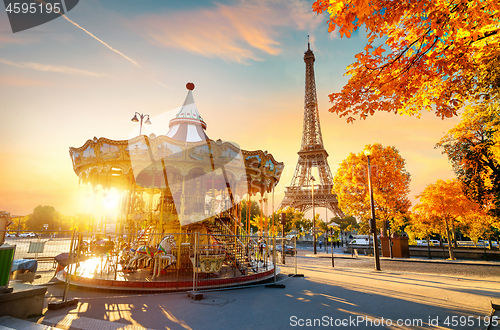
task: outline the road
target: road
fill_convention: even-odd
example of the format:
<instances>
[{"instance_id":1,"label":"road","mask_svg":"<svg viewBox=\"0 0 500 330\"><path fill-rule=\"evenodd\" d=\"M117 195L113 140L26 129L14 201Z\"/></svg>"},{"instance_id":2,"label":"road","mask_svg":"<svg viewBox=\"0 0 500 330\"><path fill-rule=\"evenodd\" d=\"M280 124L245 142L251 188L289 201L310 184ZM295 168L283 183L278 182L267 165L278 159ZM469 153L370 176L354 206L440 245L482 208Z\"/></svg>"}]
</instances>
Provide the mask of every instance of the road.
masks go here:
<instances>
[{"instance_id":1,"label":"road","mask_svg":"<svg viewBox=\"0 0 500 330\"><path fill-rule=\"evenodd\" d=\"M464 262L466 261L459 261L455 263L447 262L442 259L433 259L429 260L422 258L422 262L414 261L416 259L404 260L392 260L381 258L380 263L381 270L393 272L420 274L430 274L451 276L480 278L489 279L493 278L500 279L500 262L495 263L491 262L487 265L481 264L476 261ZM373 258L369 257L350 258L350 254L346 254L344 258L335 258L334 261L335 268L367 269L371 270L375 268ZM312 255L312 249L299 249L298 264L302 267L307 268L313 265L315 268L319 266L329 268L331 268L331 258L319 258L305 257L306 254ZM323 250L319 255L326 256ZM340 252L340 249L334 252Z\"/></svg>"}]
</instances>

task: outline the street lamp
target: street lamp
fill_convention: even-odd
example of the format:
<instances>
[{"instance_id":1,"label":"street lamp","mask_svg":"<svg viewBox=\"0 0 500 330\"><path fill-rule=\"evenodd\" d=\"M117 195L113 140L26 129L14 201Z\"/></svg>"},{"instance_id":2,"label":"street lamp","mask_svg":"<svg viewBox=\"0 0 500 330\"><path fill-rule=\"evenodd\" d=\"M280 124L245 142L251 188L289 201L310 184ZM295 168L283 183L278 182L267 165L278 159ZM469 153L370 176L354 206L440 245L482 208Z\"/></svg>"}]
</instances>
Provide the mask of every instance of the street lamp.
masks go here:
<instances>
[{"instance_id":1,"label":"street lamp","mask_svg":"<svg viewBox=\"0 0 500 330\"><path fill-rule=\"evenodd\" d=\"M135 112L134 117L130 120L133 122L139 122L139 120L137 117L138 114L140 118L140 131L139 135L142 135L142 133L143 119L147 117L146 121L143 123L149 125L151 124L151 122L148 114L141 114L137 112Z\"/></svg>"},{"instance_id":2,"label":"street lamp","mask_svg":"<svg viewBox=\"0 0 500 330\"><path fill-rule=\"evenodd\" d=\"M314 254L317 254L316 243L316 231L315 212L314 193L314 183L315 179L312 175L309 180L312 181L311 187L312 185L312 202L313 220L313 238Z\"/></svg>"},{"instance_id":3,"label":"street lamp","mask_svg":"<svg viewBox=\"0 0 500 330\"><path fill-rule=\"evenodd\" d=\"M371 150L367 149L363 152L367 158L368 168L368 178L370 195L371 215L370 223L370 227L373 237L374 256L375 260L375 269L380 271L380 264L378 246L376 228L375 212L374 205L373 191L372 187L371 176L371 167L370 160Z\"/></svg>"}]
</instances>

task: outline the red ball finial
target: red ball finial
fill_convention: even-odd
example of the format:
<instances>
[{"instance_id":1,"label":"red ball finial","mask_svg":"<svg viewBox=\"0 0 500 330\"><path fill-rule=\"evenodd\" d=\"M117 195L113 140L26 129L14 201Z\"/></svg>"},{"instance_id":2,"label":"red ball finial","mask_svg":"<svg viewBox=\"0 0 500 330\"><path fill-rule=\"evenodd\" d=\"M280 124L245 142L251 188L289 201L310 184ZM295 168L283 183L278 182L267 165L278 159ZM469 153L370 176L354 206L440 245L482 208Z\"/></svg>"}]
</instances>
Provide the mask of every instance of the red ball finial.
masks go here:
<instances>
[{"instance_id":1,"label":"red ball finial","mask_svg":"<svg viewBox=\"0 0 500 330\"><path fill-rule=\"evenodd\" d=\"M192 91L192 89L193 91L195 87L194 83L189 82L189 83L186 84L186 87L187 89Z\"/></svg>"}]
</instances>

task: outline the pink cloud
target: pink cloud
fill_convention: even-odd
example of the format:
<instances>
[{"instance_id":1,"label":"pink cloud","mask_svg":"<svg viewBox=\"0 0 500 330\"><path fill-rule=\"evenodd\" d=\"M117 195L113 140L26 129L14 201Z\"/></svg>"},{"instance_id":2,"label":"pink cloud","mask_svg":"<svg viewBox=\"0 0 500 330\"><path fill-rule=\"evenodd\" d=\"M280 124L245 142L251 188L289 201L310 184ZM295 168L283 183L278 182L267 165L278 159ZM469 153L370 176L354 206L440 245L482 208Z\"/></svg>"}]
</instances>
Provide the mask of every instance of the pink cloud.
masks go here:
<instances>
[{"instance_id":1,"label":"pink cloud","mask_svg":"<svg viewBox=\"0 0 500 330\"><path fill-rule=\"evenodd\" d=\"M245 63L249 60L262 60L262 54L278 55L281 51L280 44L278 38L279 30L286 29L293 29L306 30L319 24L317 17L304 2L296 0L288 0L262 1L242 1L235 5L218 5L213 8L195 11L173 12L143 16L132 22L134 27L139 27L139 31L153 43L164 47L180 49L207 57L218 57L228 61Z\"/></svg>"},{"instance_id":2,"label":"pink cloud","mask_svg":"<svg viewBox=\"0 0 500 330\"><path fill-rule=\"evenodd\" d=\"M97 73L85 70L63 66L57 65L49 65L37 63L29 62L16 62L1 58L0 59L0 63L3 64L16 67L35 70L39 71L54 72L72 75L87 76L92 76L97 77L104 76L104 74Z\"/></svg>"},{"instance_id":3,"label":"pink cloud","mask_svg":"<svg viewBox=\"0 0 500 330\"><path fill-rule=\"evenodd\" d=\"M19 36L0 32L0 44L5 44L9 43L14 44L26 44L31 43L37 41L31 36L24 36L26 35Z\"/></svg>"},{"instance_id":4,"label":"pink cloud","mask_svg":"<svg viewBox=\"0 0 500 330\"><path fill-rule=\"evenodd\" d=\"M0 76L0 85L9 86L19 87L40 86L48 86L48 83L43 81L30 79L27 79L19 77L12 77Z\"/></svg>"}]
</instances>

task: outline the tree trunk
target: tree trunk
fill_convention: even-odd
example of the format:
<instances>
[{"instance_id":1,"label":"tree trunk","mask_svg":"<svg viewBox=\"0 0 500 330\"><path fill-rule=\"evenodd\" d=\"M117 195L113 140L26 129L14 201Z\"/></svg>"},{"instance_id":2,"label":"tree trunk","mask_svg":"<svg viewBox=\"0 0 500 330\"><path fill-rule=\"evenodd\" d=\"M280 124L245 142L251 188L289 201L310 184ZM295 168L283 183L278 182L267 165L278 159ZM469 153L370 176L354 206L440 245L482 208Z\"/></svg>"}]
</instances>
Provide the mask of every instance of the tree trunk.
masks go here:
<instances>
[{"instance_id":1,"label":"tree trunk","mask_svg":"<svg viewBox=\"0 0 500 330\"><path fill-rule=\"evenodd\" d=\"M442 238L442 234L440 232L439 236L440 242L440 246L442 247L443 255L443 259L446 259L445 249L444 247L444 243Z\"/></svg>"},{"instance_id":2,"label":"tree trunk","mask_svg":"<svg viewBox=\"0 0 500 330\"><path fill-rule=\"evenodd\" d=\"M427 243L428 251L428 259L432 259L430 248L430 234L428 237L428 245Z\"/></svg>"},{"instance_id":3,"label":"tree trunk","mask_svg":"<svg viewBox=\"0 0 500 330\"><path fill-rule=\"evenodd\" d=\"M452 220L452 231L453 247L456 248L457 248L457 241L456 236L455 223L453 219Z\"/></svg>"},{"instance_id":4,"label":"tree trunk","mask_svg":"<svg viewBox=\"0 0 500 330\"><path fill-rule=\"evenodd\" d=\"M457 260L454 258L453 251L451 237L450 231L449 229L449 225L447 220L445 220L446 224L446 230L448 242L448 247L450 260Z\"/></svg>"}]
</instances>

